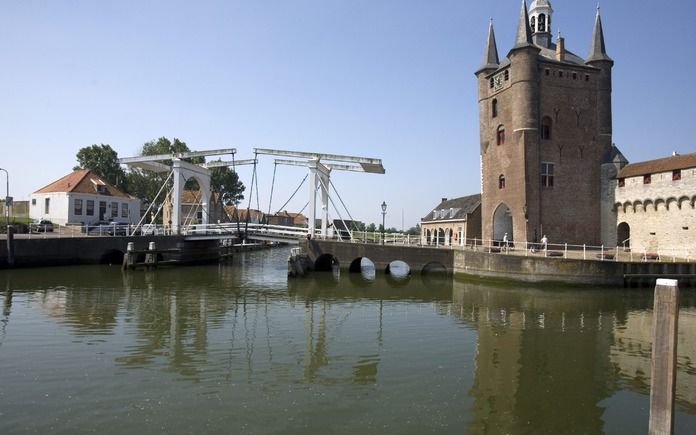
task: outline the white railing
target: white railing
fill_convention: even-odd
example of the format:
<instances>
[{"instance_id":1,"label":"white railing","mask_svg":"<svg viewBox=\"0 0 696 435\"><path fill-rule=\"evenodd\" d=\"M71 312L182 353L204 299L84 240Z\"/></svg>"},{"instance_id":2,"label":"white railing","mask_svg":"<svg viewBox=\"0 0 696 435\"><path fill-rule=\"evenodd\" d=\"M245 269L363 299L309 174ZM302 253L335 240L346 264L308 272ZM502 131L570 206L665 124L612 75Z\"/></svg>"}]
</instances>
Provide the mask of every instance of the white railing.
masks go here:
<instances>
[{"instance_id":1,"label":"white railing","mask_svg":"<svg viewBox=\"0 0 696 435\"><path fill-rule=\"evenodd\" d=\"M691 262L696 260L696 248L673 248L650 250L645 249L639 252L619 246L614 247L599 245L556 243L549 243L545 246L540 243L511 241L507 243L499 240L467 239L460 244L455 243L446 244L441 241L432 241L423 245L448 249L466 249L509 255L552 257L606 261L643 262Z\"/></svg>"}]
</instances>

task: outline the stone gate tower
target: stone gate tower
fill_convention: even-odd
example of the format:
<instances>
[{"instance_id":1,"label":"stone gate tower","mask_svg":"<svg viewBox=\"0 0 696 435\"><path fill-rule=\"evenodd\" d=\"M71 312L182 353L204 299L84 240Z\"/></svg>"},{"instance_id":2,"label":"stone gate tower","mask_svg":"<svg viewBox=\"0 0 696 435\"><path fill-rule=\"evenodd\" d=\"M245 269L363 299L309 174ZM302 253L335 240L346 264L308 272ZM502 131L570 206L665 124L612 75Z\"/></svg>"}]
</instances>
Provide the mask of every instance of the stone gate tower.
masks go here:
<instances>
[{"instance_id":1,"label":"stone gate tower","mask_svg":"<svg viewBox=\"0 0 696 435\"><path fill-rule=\"evenodd\" d=\"M552 6L548 0L533 0L529 9L523 0L514 45L505 59L499 61L492 21L489 28L482 66L477 71L480 130L480 147L482 178L482 238L501 240L506 232L509 240L538 242L545 233L552 243L599 244L601 223L600 200L602 163L612 158L611 76L613 61L606 53L602 25L598 8L588 57L584 59L565 49L565 41L559 34L554 42L552 32Z\"/></svg>"}]
</instances>

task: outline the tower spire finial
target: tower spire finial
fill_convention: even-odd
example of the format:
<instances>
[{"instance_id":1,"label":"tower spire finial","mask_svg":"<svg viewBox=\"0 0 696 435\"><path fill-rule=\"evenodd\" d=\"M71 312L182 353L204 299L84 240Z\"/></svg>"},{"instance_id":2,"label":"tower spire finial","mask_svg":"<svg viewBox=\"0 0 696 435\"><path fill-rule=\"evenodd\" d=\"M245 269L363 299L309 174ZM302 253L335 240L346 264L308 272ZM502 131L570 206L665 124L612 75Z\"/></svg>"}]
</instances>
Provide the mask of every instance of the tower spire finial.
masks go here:
<instances>
[{"instance_id":1,"label":"tower spire finial","mask_svg":"<svg viewBox=\"0 0 696 435\"><path fill-rule=\"evenodd\" d=\"M484 51L483 61L479 71L482 71L488 69L497 69L499 66L499 59L498 55L497 48L493 26L493 21L491 17L489 24L489 27L487 40L486 45Z\"/></svg>"},{"instance_id":2,"label":"tower spire finial","mask_svg":"<svg viewBox=\"0 0 696 435\"><path fill-rule=\"evenodd\" d=\"M609 61L613 60L607 55L606 50L601 19L600 12L598 3L594 28L591 41L590 50L587 60L588 63L594 61L600 61L602 60Z\"/></svg>"},{"instance_id":3,"label":"tower spire finial","mask_svg":"<svg viewBox=\"0 0 696 435\"><path fill-rule=\"evenodd\" d=\"M527 7L526 0L522 0L521 5L520 15L518 23L518 26L514 48L525 47L523 46L531 45L532 41L532 34L529 22L529 17Z\"/></svg>"}]
</instances>

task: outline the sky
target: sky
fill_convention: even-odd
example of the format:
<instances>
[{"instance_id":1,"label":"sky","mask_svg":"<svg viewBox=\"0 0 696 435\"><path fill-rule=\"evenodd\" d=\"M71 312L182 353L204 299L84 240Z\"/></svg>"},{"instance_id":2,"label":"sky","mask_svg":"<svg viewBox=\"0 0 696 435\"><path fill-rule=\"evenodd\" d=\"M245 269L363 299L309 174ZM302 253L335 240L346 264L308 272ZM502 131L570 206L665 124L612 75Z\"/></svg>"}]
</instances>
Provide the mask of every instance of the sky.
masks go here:
<instances>
[{"instance_id":1,"label":"sky","mask_svg":"<svg viewBox=\"0 0 696 435\"><path fill-rule=\"evenodd\" d=\"M330 207L330 217L382 223L381 202L387 203L386 227L412 228L443 199L480 193L479 136L475 70L481 65L489 21L492 17L501 60L513 45L521 1L515 0L196 0L102 0L0 0L0 166L9 172L10 196L26 201L32 192L72 171L78 149L94 144L109 144L122 157L136 156L145 142L161 137L178 138L194 150L237 148L236 160L253 158L254 147L380 158L387 172L383 175L333 171L333 199L339 208ZM685 0L662 2L611 0L600 2L607 52L613 59L613 140L632 163L696 150L687 126L694 122L696 94L690 75L695 69L696 3ZM252 194L252 208L275 211L288 200L287 211L300 211L309 200L307 183L290 199L307 172L302 167L278 166L273 184L273 157L259 156L258 182ZM560 29L568 50L586 58L598 3L588 0L552 0L554 37ZM250 187L253 167L239 167L240 179ZM4 195L5 173L0 173L0 195Z\"/></svg>"}]
</instances>

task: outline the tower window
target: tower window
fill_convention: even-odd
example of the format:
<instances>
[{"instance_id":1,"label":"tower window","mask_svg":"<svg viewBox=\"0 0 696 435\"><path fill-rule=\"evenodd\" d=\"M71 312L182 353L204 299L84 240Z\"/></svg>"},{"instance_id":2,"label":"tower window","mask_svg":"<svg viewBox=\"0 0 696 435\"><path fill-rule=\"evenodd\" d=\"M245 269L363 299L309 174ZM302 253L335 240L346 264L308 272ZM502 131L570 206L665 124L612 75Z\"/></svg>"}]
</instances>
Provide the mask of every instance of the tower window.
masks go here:
<instances>
[{"instance_id":1,"label":"tower window","mask_svg":"<svg viewBox=\"0 0 696 435\"><path fill-rule=\"evenodd\" d=\"M504 189L505 187L505 177L502 173L499 177L499 189Z\"/></svg>"},{"instance_id":2,"label":"tower window","mask_svg":"<svg viewBox=\"0 0 696 435\"><path fill-rule=\"evenodd\" d=\"M504 73L504 80L507 81L509 80L509 70L505 70Z\"/></svg>"},{"instance_id":3,"label":"tower window","mask_svg":"<svg viewBox=\"0 0 696 435\"><path fill-rule=\"evenodd\" d=\"M649 174L643 176L643 184L651 184L651 175Z\"/></svg>"},{"instance_id":4,"label":"tower window","mask_svg":"<svg viewBox=\"0 0 696 435\"><path fill-rule=\"evenodd\" d=\"M572 76L573 76L573 80L576 80L577 78L577 73L574 72Z\"/></svg>"},{"instance_id":5,"label":"tower window","mask_svg":"<svg viewBox=\"0 0 696 435\"><path fill-rule=\"evenodd\" d=\"M505 131L504 126L500 125L497 129L496 139L497 141L497 145L503 145L505 142Z\"/></svg>"},{"instance_id":6,"label":"tower window","mask_svg":"<svg viewBox=\"0 0 696 435\"><path fill-rule=\"evenodd\" d=\"M492 118L493 118L497 117L498 113L498 104L497 99L493 99L492 101L491 108L491 114Z\"/></svg>"},{"instance_id":7,"label":"tower window","mask_svg":"<svg viewBox=\"0 0 696 435\"><path fill-rule=\"evenodd\" d=\"M548 69L545 69L545 75L548 76L550 75L550 69L546 68Z\"/></svg>"},{"instance_id":8,"label":"tower window","mask_svg":"<svg viewBox=\"0 0 696 435\"><path fill-rule=\"evenodd\" d=\"M531 31L534 33L536 30L535 31L536 23L536 17L532 16L530 22Z\"/></svg>"},{"instance_id":9,"label":"tower window","mask_svg":"<svg viewBox=\"0 0 696 435\"><path fill-rule=\"evenodd\" d=\"M619 178L618 181L618 187L625 187L625 178Z\"/></svg>"},{"instance_id":10,"label":"tower window","mask_svg":"<svg viewBox=\"0 0 696 435\"><path fill-rule=\"evenodd\" d=\"M673 170L672 175L672 180L675 181L681 180L681 170L679 169L675 170Z\"/></svg>"},{"instance_id":11,"label":"tower window","mask_svg":"<svg viewBox=\"0 0 696 435\"><path fill-rule=\"evenodd\" d=\"M549 187L549 188L554 186L554 164L550 163L543 162L541 165L541 181L542 187Z\"/></svg>"},{"instance_id":12,"label":"tower window","mask_svg":"<svg viewBox=\"0 0 696 435\"><path fill-rule=\"evenodd\" d=\"M559 77L562 78L563 76L563 71L559 71Z\"/></svg>"},{"instance_id":13,"label":"tower window","mask_svg":"<svg viewBox=\"0 0 696 435\"><path fill-rule=\"evenodd\" d=\"M491 89L494 88L494 79L492 78L490 78L489 85Z\"/></svg>"},{"instance_id":14,"label":"tower window","mask_svg":"<svg viewBox=\"0 0 696 435\"><path fill-rule=\"evenodd\" d=\"M588 74L586 74L585 77L585 81L589 81L589 77L590 78Z\"/></svg>"},{"instance_id":15,"label":"tower window","mask_svg":"<svg viewBox=\"0 0 696 435\"><path fill-rule=\"evenodd\" d=\"M551 138L551 133L552 123L551 118L547 117L542 118L541 129L541 139L548 140L552 139Z\"/></svg>"},{"instance_id":16,"label":"tower window","mask_svg":"<svg viewBox=\"0 0 696 435\"><path fill-rule=\"evenodd\" d=\"M538 20L538 31L541 32L545 32L546 30L546 18L545 14L540 14Z\"/></svg>"}]
</instances>

